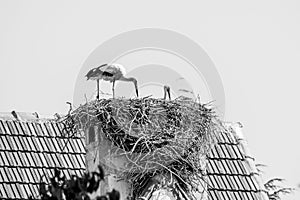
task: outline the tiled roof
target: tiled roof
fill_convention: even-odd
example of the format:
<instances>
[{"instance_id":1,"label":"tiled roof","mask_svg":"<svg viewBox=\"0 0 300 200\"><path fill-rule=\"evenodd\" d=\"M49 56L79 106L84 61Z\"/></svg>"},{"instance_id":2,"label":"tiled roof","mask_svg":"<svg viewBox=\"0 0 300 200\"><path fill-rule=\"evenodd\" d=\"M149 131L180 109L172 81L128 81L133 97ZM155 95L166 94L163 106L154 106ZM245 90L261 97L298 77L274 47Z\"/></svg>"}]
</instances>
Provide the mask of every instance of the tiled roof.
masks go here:
<instances>
[{"instance_id":1,"label":"tiled roof","mask_svg":"<svg viewBox=\"0 0 300 200\"><path fill-rule=\"evenodd\" d=\"M76 136L66 144L67 138L63 136L62 132L63 128L62 124L58 123L53 120L42 120L26 117L26 119L21 121L16 119L11 119L6 115L2 115L0 118L0 199L28 199L28 196L37 197L38 193L38 185L43 175L46 177L52 177L55 168L60 169L66 177L70 177L71 174L81 175L85 170L85 142L83 136Z\"/></svg>"},{"instance_id":2,"label":"tiled roof","mask_svg":"<svg viewBox=\"0 0 300 200\"><path fill-rule=\"evenodd\" d=\"M64 149L67 139L62 132L63 128L62 124L53 120L44 120L26 116L19 119L12 118L7 115L0 115L0 195L1 199L28 199L29 196L37 197L38 191L38 185L42 176L51 177L54 168L58 168L65 174L67 178L72 174L81 175L85 170L85 144L84 135L78 135L69 141ZM208 200L247 200L249 199L254 200L267 199L265 195L261 190L260 179L254 166L254 161L248 154L245 142L232 128L231 131L226 131L217 136L217 143L208 156L207 170L208 196Z\"/></svg>"},{"instance_id":3,"label":"tiled roof","mask_svg":"<svg viewBox=\"0 0 300 200\"><path fill-rule=\"evenodd\" d=\"M246 143L244 139L239 137L235 130L230 127L228 130L223 132L217 136L217 144L213 148L208 157L207 171L208 179L208 195L210 200L247 200L255 200L268 199L262 189L261 181L254 164L254 159L248 155Z\"/></svg>"}]
</instances>

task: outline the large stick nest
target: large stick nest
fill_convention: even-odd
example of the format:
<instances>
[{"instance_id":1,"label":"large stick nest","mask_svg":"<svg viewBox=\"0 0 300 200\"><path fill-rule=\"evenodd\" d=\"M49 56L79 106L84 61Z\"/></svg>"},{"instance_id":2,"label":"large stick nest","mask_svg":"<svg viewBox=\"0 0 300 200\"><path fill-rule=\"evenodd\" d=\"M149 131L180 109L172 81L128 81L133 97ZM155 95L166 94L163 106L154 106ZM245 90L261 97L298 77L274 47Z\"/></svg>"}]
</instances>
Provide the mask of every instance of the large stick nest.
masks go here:
<instances>
[{"instance_id":1,"label":"large stick nest","mask_svg":"<svg viewBox=\"0 0 300 200\"><path fill-rule=\"evenodd\" d=\"M194 188L198 181L191 179L199 178L199 174L203 174L203 160L210 149L214 142L214 133L220 129L220 125L213 109L208 105L198 103L191 99L183 97L170 101L152 98L132 99L103 99L96 101L89 102L81 106L73 112L74 120L79 123L76 126L81 129L85 129L91 126L97 126L101 129L103 134L117 147L109 153L113 155L122 154L127 160L124 170L118 173L119 177L130 182L135 193L139 192L145 180L163 171L171 173L186 187L191 186Z\"/></svg>"}]
</instances>

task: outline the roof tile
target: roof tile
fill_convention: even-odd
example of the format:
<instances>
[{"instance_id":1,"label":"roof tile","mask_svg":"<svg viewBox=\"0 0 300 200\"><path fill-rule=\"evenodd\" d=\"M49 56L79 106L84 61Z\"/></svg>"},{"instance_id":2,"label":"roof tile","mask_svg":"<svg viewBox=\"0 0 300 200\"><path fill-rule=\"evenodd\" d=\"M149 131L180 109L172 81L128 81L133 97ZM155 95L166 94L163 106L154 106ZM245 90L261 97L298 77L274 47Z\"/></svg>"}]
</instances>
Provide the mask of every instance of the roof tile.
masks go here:
<instances>
[{"instance_id":1,"label":"roof tile","mask_svg":"<svg viewBox=\"0 0 300 200\"><path fill-rule=\"evenodd\" d=\"M27 198L28 198L28 196L25 190L24 185L25 184L21 184L17 183L16 185L18 189L20 194L20 198L24 198L22 199Z\"/></svg>"},{"instance_id":2,"label":"roof tile","mask_svg":"<svg viewBox=\"0 0 300 200\"><path fill-rule=\"evenodd\" d=\"M19 168L13 168L13 171L16 177L16 182L21 183L22 183L23 179L22 178L19 170L17 169Z\"/></svg>"},{"instance_id":3,"label":"roof tile","mask_svg":"<svg viewBox=\"0 0 300 200\"><path fill-rule=\"evenodd\" d=\"M40 154L35 152L31 152L31 155L34 161L35 165L35 166L40 167L44 166L43 165L40 157Z\"/></svg>"},{"instance_id":4,"label":"roof tile","mask_svg":"<svg viewBox=\"0 0 300 200\"><path fill-rule=\"evenodd\" d=\"M0 120L0 134L2 135L3 134L7 134L4 132L6 132L4 127L3 122L4 121Z\"/></svg>"},{"instance_id":5,"label":"roof tile","mask_svg":"<svg viewBox=\"0 0 300 200\"><path fill-rule=\"evenodd\" d=\"M13 135L17 134L16 133L15 129L14 129L12 121L6 121L7 126L10 134Z\"/></svg>"},{"instance_id":6,"label":"roof tile","mask_svg":"<svg viewBox=\"0 0 300 200\"><path fill-rule=\"evenodd\" d=\"M30 135L30 133L26 124L26 122L22 121L23 122L19 122L20 127L20 131L24 134L24 136L28 135L26 136Z\"/></svg>"},{"instance_id":7,"label":"roof tile","mask_svg":"<svg viewBox=\"0 0 300 200\"><path fill-rule=\"evenodd\" d=\"M38 191L38 186L35 184L29 184L29 188L30 188L33 194L38 194L39 190Z\"/></svg>"},{"instance_id":8,"label":"roof tile","mask_svg":"<svg viewBox=\"0 0 300 200\"><path fill-rule=\"evenodd\" d=\"M208 175L208 189L209 189L212 188L210 189L219 188L219 186L216 180L214 175L210 175L209 177Z\"/></svg>"},{"instance_id":9,"label":"roof tile","mask_svg":"<svg viewBox=\"0 0 300 200\"><path fill-rule=\"evenodd\" d=\"M17 149L16 145L12 138L14 137L11 136L7 136L5 137L7 142L9 145L8 149L6 150L10 150Z\"/></svg>"},{"instance_id":10,"label":"roof tile","mask_svg":"<svg viewBox=\"0 0 300 200\"><path fill-rule=\"evenodd\" d=\"M9 180L5 171L4 168L0 168L1 178L2 176L1 182L8 182Z\"/></svg>"},{"instance_id":11,"label":"roof tile","mask_svg":"<svg viewBox=\"0 0 300 200\"><path fill-rule=\"evenodd\" d=\"M5 149L3 150L11 150L11 146L7 138L7 136L1 136L2 142L3 140L4 147Z\"/></svg>"},{"instance_id":12,"label":"roof tile","mask_svg":"<svg viewBox=\"0 0 300 200\"><path fill-rule=\"evenodd\" d=\"M12 137L11 137L13 142L14 142L16 146L17 147L12 149L17 149L21 151L24 150L26 150L25 145L26 145L22 136L14 136Z\"/></svg>"},{"instance_id":13,"label":"roof tile","mask_svg":"<svg viewBox=\"0 0 300 200\"><path fill-rule=\"evenodd\" d=\"M239 190L240 189L236 181L235 176L235 175L231 176L228 176L230 180L232 187L233 190Z\"/></svg>"},{"instance_id":14,"label":"roof tile","mask_svg":"<svg viewBox=\"0 0 300 200\"><path fill-rule=\"evenodd\" d=\"M224 156L224 158L231 158L228 152L227 147L228 146L230 145L224 144L221 145L219 145L220 149L222 152Z\"/></svg>"},{"instance_id":15,"label":"roof tile","mask_svg":"<svg viewBox=\"0 0 300 200\"><path fill-rule=\"evenodd\" d=\"M216 138L219 144L220 143L226 143L226 141L224 137L223 138L222 134L216 134Z\"/></svg>"},{"instance_id":16,"label":"roof tile","mask_svg":"<svg viewBox=\"0 0 300 200\"><path fill-rule=\"evenodd\" d=\"M4 142L2 139L2 137L6 137L4 136L0 136L0 151L5 150L6 150Z\"/></svg>"},{"instance_id":17,"label":"roof tile","mask_svg":"<svg viewBox=\"0 0 300 200\"><path fill-rule=\"evenodd\" d=\"M246 163L244 159L243 161L238 160L236 163L238 164L237 170L239 171L239 174L246 175L250 174L249 173L248 174L245 168Z\"/></svg>"},{"instance_id":18,"label":"roof tile","mask_svg":"<svg viewBox=\"0 0 300 200\"><path fill-rule=\"evenodd\" d=\"M50 126L51 126L55 136L61 137L60 131L59 130L55 124L56 123L52 123L51 121Z\"/></svg>"},{"instance_id":19,"label":"roof tile","mask_svg":"<svg viewBox=\"0 0 300 200\"><path fill-rule=\"evenodd\" d=\"M47 137L46 133L44 133L42 128L41 125L42 124L37 123L33 124L35 125L35 128L39 136L46 137Z\"/></svg>"},{"instance_id":20,"label":"roof tile","mask_svg":"<svg viewBox=\"0 0 300 200\"><path fill-rule=\"evenodd\" d=\"M248 200L249 199L247 194L248 193L244 191L240 191L239 194L241 197L241 199L246 200Z\"/></svg>"},{"instance_id":21,"label":"roof tile","mask_svg":"<svg viewBox=\"0 0 300 200\"><path fill-rule=\"evenodd\" d=\"M3 185L7 194L6 198L15 198L14 192L13 191L11 187L11 184L4 183Z\"/></svg>"},{"instance_id":22,"label":"roof tile","mask_svg":"<svg viewBox=\"0 0 300 200\"><path fill-rule=\"evenodd\" d=\"M231 198L229 199L234 200L240 200L237 193L234 191L230 191L229 194Z\"/></svg>"},{"instance_id":23,"label":"roof tile","mask_svg":"<svg viewBox=\"0 0 300 200\"><path fill-rule=\"evenodd\" d=\"M215 145L216 155L218 155L219 158L226 158L226 157L223 152L221 146L222 145Z\"/></svg>"},{"instance_id":24,"label":"roof tile","mask_svg":"<svg viewBox=\"0 0 300 200\"><path fill-rule=\"evenodd\" d=\"M81 154L80 155L76 155L79 161L81 166L79 167L82 169L86 168L85 167L85 161L84 163L85 159L85 155Z\"/></svg>"},{"instance_id":25,"label":"roof tile","mask_svg":"<svg viewBox=\"0 0 300 200\"><path fill-rule=\"evenodd\" d=\"M13 173L12 175L9 167L4 167L4 170L8 178L8 180L14 182L14 180Z\"/></svg>"},{"instance_id":26,"label":"roof tile","mask_svg":"<svg viewBox=\"0 0 300 200\"><path fill-rule=\"evenodd\" d=\"M232 200L230 195L230 191L228 189L227 191L223 191L224 196L226 200Z\"/></svg>"},{"instance_id":27,"label":"roof tile","mask_svg":"<svg viewBox=\"0 0 300 200\"><path fill-rule=\"evenodd\" d=\"M30 187L28 186L31 184L23 184L23 186L25 190L27 197L28 197L33 194Z\"/></svg>"},{"instance_id":28,"label":"roof tile","mask_svg":"<svg viewBox=\"0 0 300 200\"><path fill-rule=\"evenodd\" d=\"M6 152L0 152L1 153L1 157L3 162L2 161L3 166L9 166L9 163L8 158L6 154Z\"/></svg>"},{"instance_id":29,"label":"roof tile","mask_svg":"<svg viewBox=\"0 0 300 200\"><path fill-rule=\"evenodd\" d=\"M20 199L21 197L21 196L17 187L16 184L11 184L12 188L13 192L14 190L15 197L16 199Z\"/></svg>"},{"instance_id":30,"label":"roof tile","mask_svg":"<svg viewBox=\"0 0 300 200\"><path fill-rule=\"evenodd\" d=\"M32 123L31 122L27 122L26 124L28 129L30 133L30 136L37 136L37 135L34 128Z\"/></svg>"},{"instance_id":31,"label":"roof tile","mask_svg":"<svg viewBox=\"0 0 300 200\"><path fill-rule=\"evenodd\" d=\"M46 130L45 134L46 132L46 135L49 135L51 137L55 137L55 136L52 132L50 122L45 122L43 125Z\"/></svg>"},{"instance_id":32,"label":"roof tile","mask_svg":"<svg viewBox=\"0 0 300 200\"><path fill-rule=\"evenodd\" d=\"M209 200L218 199L217 194L216 196L216 191L214 190L208 190L208 198Z\"/></svg>"},{"instance_id":33,"label":"roof tile","mask_svg":"<svg viewBox=\"0 0 300 200\"><path fill-rule=\"evenodd\" d=\"M59 154L62 150L62 148L59 144L57 140L59 140L53 137L52 139L51 137L52 144L54 145L55 151L55 152L59 152Z\"/></svg>"},{"instance_id":34,"label":"roof tile","mask_svg":"<svg viewBox=\"0 0 300 200\"><path fill-rule=\"evenodd\" d=\"M230 167L229 165L228 167L228 163L229 161L225 159L223 159L222 161L221 159L221 164L224 169L225 173L228 174L232 174Z\"/></svg>"},{"instance_id":35,"label":"roof tile","mask_svg":"<svg viewBox=\"0 0 300 200\"><path fill-rule=\"evenodd\" d=\"M236 160L228 160L227 163L231 170L232 174L238 174L237 165L235 164L236 162Z\"/></svg>"},{"instance_id":36,"label":"roof tile","mask_svg":"<svg viewBox=\"0 0 300 200\"><path fill-rule=\"evenodd\" d=\"M217 197L216 199L221 200L225 199L224 198L224 197L221 191L216 191L215 194Z\"/></svg>"},{"instance_id":37,"label":"roof tile","mask_svg":"<svg viewBox=\"0 0 300 200\"><path fill-rule=\"evenodd\" d=\"M5 121L4 120L3 125L5 132L5 134L10 135L11 135L8 125L7 121Z\"/></svg>"},{"instance_id":38,"label":"roof tile","mask_svg":"<svg viewBox=\"0 0 300 200\"><path fill-rule=\"evenodd\" d=\"M251 179L253 186L255 189L256 190L258 191L259 189L260 191L260 187L258 181L256 180Z\"/></svg>"},{"instance_id":39,"label":"roof tile","mask_svg":"<svg viewBox=\"0 0 300 200\"><path fill-rule=\"evenodd\" d=\"M2 183L0 183L0 197L3 198L7 197L7 195L5 191L5 189Z\"/></svg>"}]
</instances>

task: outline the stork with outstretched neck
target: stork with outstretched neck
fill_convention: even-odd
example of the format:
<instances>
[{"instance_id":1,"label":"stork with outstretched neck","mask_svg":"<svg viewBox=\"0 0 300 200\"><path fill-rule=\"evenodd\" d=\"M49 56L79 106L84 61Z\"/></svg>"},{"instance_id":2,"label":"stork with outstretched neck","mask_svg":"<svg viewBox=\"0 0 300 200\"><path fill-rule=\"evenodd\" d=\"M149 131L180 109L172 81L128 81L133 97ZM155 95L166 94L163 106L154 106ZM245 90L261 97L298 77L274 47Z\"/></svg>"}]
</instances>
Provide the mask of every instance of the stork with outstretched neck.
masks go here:
<instances>
[{"instance_id":1,"label":"stork with outstretched neck","mask_svg":"<svg viewBox=\"0 0 300 200\"><path fill-rule=\"evenodd\" d=\"M92 69L86 74L87 80L96 80L97 82L97 98L99 101L99 81L102 80L112 82L112 86L113 98L115 98L115 91L114 89L115 85L115 81L120 81L133 82L135 87L137 97L139 96L138 93L138 89L137 82L136 78L132 77L125 77L126 73L126 71L124 67L122 65L118 64L104 64L100 66Z\"/></svg>"}]
</instances>

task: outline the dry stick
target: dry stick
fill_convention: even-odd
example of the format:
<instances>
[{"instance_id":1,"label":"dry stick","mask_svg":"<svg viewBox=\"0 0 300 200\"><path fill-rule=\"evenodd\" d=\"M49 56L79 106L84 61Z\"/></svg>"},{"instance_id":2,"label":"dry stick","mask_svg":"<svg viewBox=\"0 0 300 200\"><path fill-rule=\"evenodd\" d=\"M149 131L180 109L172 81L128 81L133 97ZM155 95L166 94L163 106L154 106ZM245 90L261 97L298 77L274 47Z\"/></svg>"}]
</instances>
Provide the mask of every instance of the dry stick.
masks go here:
<instances>
[{"instance_id":1,"label":"dry stick","mask_svg":"<svg viewBox=\"0 0 300 200\"><path fill-rule=\"evenodd\" d=\"M175 183L175 187L176 185L177 187L180 191L183 196L186 200L189 200L190 198L186 196L186 194L177 183Z\"/></svg>"},{"instance_id":2,"label":"dry stick","mask_svg":"<svg viewBox=\"0 0 300 200\"><path fill-rule=\"evenodd\" d=\"M171 173L173 174L183 182L187 185L188 185L181 177L173 172L168 168L161 164L157 162L154 162L157 164L161 166L167 170Z\"/></svg>"},{"instance_id":3,"label":"dry stick","mask_svg":"<svg viewBox=\"0 0 300 200\"><path fill-rule=\"evenodd\" d=\"M144 137L140 137L135 143L135 144L132 149L130 153L131 155L133 153L138 143L143 139L144 139Z\"/></svg>"}]
</instances>

